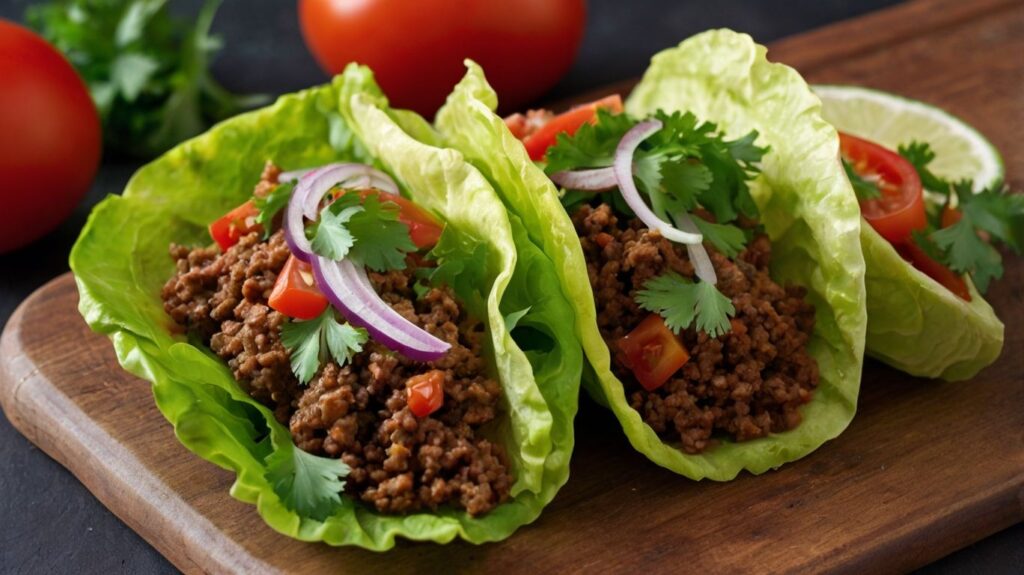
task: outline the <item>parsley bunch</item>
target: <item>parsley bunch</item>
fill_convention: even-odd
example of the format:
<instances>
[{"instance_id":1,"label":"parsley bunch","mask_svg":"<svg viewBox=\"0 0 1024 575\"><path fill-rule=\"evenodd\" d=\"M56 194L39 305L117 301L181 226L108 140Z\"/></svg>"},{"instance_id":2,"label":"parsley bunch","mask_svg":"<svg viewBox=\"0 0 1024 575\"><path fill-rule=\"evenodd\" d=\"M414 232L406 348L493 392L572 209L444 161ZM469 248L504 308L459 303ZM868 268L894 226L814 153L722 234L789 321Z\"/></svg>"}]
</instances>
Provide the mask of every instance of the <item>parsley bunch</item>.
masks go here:
<instances>
[{"instance_id":1,"label":"parsley bunch","mask_svg":"<svg viewBox=\"0 0 1024 575\"><path fill-rule=\"evenodd\" d=\"M30 7L26 15L29 24L66 56L86 83L101 117L105 142L110 149L138 157L153 157L186 139L202 132L212 123L265 102L266 96L237 96L228 92L211 77L208 70L209 57L221 46L219 39L210 35L210 27L220 0L206 0L194 26L173 19L167 11L167 0L53 0L47 3Z\"/></svg>"},{"instance_id":2,"label":"parsley bunch","mask_svg":"<svg viewBox=\"0 0 1024 575\"><path fill-rule=\"evenodd\" d=\"M660 110L652 116L663 123L663 128L640 144L634 155L634 175L639 191L647 196L652 210L662 219L679 225L681 216L699 208L707 210L715 218L713 222L700 217L691 218L704 238L727 257L734 257L743 250L749 238L748 233L733 223L742 218L756 218L759 214L747 184L759 173L758 164L768 149L756 145L757 132L753 131L735 140L728 140L714 123L698 121L694 114L676 112L669 114ZM640 307L660 314L669 328L677 332L692 325L714 337L730 331L729 316L736 313L730 301L713 285L702 282L692 282L670 271L651 280L635 296ZM619 141L639 121L625 114L612 114L599 109L596 124L584 124L572 137L560 133L554 146L547 151L546 173L612 166ZM634 215L616 191L603 194L601 199L628 217ZM594 195L569 189L561 198L568 211Z\"/></svg>"},{"instance_id":3,"label":"parsley bunch","mask_svg":"<svg viewBox=\"0 0 1024 575\"><path fill-rule=\"evenodd\" d=\"M970 274L978 290L984 294L992 280L1003 276L1002 256L990 242L983 239L983 235L998 241L1019 254L1024 243L1024 195L1009 193L1002 180L975 194L974 183L969 179L952 182L936 175L928 168L936 155L928 144L915 141L898 147L898 152L915 167L925 190L938 194L943 198L942 209L930 212L927 230L913 232L914 241L933 258L957 273ZM942 227L942 211L954 208L959 215L959 220L947 227Z\"/></svg>"}]
</instances>

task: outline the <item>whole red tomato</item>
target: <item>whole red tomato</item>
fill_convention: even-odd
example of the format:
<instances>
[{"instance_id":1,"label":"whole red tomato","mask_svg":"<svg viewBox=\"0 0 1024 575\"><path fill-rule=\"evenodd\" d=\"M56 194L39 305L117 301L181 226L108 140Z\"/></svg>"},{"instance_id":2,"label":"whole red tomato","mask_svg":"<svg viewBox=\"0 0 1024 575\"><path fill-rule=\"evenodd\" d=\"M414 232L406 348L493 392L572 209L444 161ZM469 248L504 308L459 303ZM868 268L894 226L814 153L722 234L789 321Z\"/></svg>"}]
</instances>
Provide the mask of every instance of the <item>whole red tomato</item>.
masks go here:
<instances>
[{"instance_id":1,"label":"whole red tomato","mask_svg":"<svg viewBox=\"0 0 1024 575\"><path fill-rule=\"evenodd\" d=\"M62 55L36 34L11 22L0 20L0 190L0 205L5 221L0 227L0 254L20 247L46 234L68 217L92 183L100 159L101 137L99 117L85 85Z\"/></svg>"},{"instance_id":2,"label":"whole red tomato","mask_svg":"<svg viewBox=\"0 0 1024 575\"><path fill-rule=\"evenodd\" d=\"M586 12L584 0L299 0L300 23L306 43L323 68L330 73L338 73L352 61L370 66L392 104L430 116L444 103L445 98L464 73L463 59L471 58L481 65L498 94L503 110L514 110L531 101L552 86L569 68L582 38Z\"/></svg>"}]
</instances>

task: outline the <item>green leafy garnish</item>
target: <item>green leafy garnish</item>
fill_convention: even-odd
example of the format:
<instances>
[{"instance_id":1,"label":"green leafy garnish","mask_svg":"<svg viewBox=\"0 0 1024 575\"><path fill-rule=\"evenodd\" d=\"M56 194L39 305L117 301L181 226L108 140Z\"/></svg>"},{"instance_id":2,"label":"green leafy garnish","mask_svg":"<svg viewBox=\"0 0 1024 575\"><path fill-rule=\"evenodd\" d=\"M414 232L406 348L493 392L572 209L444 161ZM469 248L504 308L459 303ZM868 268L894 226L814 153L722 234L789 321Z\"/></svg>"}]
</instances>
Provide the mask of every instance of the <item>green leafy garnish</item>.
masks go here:
<instances>
[{"instance_id":1,"label":"green leafy garnish","mask_svg":"<svg viewBox=\"0 0 1024 575\"><path fill-rule=\"evenodd\" d=\"M952 182L934 174L928 167L936 156L929 144L914 141L898 147L898 152L915 167L925 189L944 197L943 208L930 215L928 229L914 234L914 241L931 257L955 272L970 274L979 292L985 293L991 281L1002 277L1003 267L1000 254L991 243L980 236L984 233L1018 253L1024 245L1024 195L1009 193L1003 182L999 181L978 193L974 193L974 182L968 179ZM942 211L954 208L959 214L959 221L942 228ZM957 206L952 208L954 198Z\"/></svg>"},{"instance_id":2,"label":"green leafy garnish","mask_svg":"<svg viewBox=\"0 0 1024 575\"><path fill-rule=\"evenodd\" d=\"M202 132L212 123L266 102L266 96L237 96L228 92L213 79L208 70L208 59L221 45L219 39L210 35L210 27L220 0L206 0L193 27L177 20L169 14L166 0L53 0L27 9L27 21L68 58L88 86L101 117L105 142L110 148L133 156L154 157L177 143Z\"/></svg>"},{"instance_id":3,"label":"green leafy garnish","mask_svg":"<svg viewBox=\"0 0 1024 575\"><path fill-rule=\"evenodd\" d=\"M705 241L709 242L717 249L728 257L733 259L745 247L747 240L747 236L742 229L735 226L719 224L707 221L699 217L693 217L692 219L703 236Z\"/></svg>"},{"instance_id":4,"label":"green leafy garnish","mask_svg":"<svg viewBox=\"0 0 1024 575\"><path fill-rule=\"evenodd\" d=\"M398 220L399 207L391 201L381 202L376 194L368 194L364 199L354 192L342 195L328 207L321 211L320 221L313 227L312 246L315 253L334 260L346 257L375 271L385 271L395 269L404 269L406 254L418 250L411 239L408 227Z\"/></svg>"},{"instance_id":5,"label":"green leafy garnish","mask_svg":"<svg viewBox=\"0 0 1024 575\"><path fill-rule=\"evenodd\" d=\"M711 337L716 337L730 331L731 325L729 318L735 314L735 310L729 298L725 296L712 284L705 282L692 282L674 272L669 271L646 282L643 290L638 291L635 300L644 309L661 315L667 326L676 334L694 324L697 330L704 331Z\"/></svg>"},{"instance_id":6,"label":"green leafy garnish","mask_svg":"<svg viewBox=\"0 0 1024 575\"><path fill-rule=\"evenodd\" d=\"M264 231L264 240L270 237L273 226L273 221L277 214L287 205L289 201L295 186L295 182L288 182L286 183L278 184L270 193L263 197L254 197L253 202L258 211L255 221L263 227Z\"/></svg>"},{"instance_id":7,"label":"green leafy garnish","mask_svg":"<svg viewBox=\"0 0 1024 575\"><path fill-rule=\"evenodd\" d=\"M751 218L759 215L747 184L759 171L758 164L768 150L754 144L759 134L754 130L736 140L727 140L714 123L699 122L694 114L658 111L652 116L662 122L663 128L642 143L634 155L634 174L639 190L649 198L652 210L665 221L674 220L677 214L702 206L711 212L717 223L707 225L708 240L724 253L734 255L745 246L746 234L731 223L742 215ZM545 171L549 174L560 171L600 168L611 165L619 139L638 122L625 114L614 114L598 109L596 124L585 124L572 136L559 135L556 144L547 151ZM570 191L563 194L562 203L569 209L587 199L579 193ZM602 198L622 212L631 215L629 211L620 210L622 202L618 194L602 194Z\"/></svg>"},{"instance_id":8,"label":"green leafy garnish","mask_svg":"<svg viewBox=\"0 0 1024 575\"><path fill-rule=\"evenodd\" d=\"M362 347L369 338L365 329L338 322L333 308L329 306L319 317L306 321L289 321L281 326L281 342L289 352L292 369L301 383L307 384L319 370L321 365L333 357L340 367L349 362L355 354L362 351Z\"/></svg>"},{"instance_id":9,"label":"green leafy garnish","mask_svg":"<svg viewBox=\"0 0 1024 575\"><path fill-rule=\"evenodd\" d=\"M876 183L861 176L853 167L849 162L844 159L842 161L843 167L857 197L860 201L881 198L881 190Z\"/></svg>"},{"instance_id":10,"label":"green leafy garnish","mask_svg":"<svg viewBox=\"0 0 1024 575\"><path fill-rule=\"evenodd\" d=\"M319 457L306 452L292 445L290 449L279 449L266 458L267 469L265 473L265 477L286 507L297 512L301 515L320 521L327 519L339 508L341 502L340 495L345 485L344 479L350 472L349 466L339 459Z\"/></svg>"}]
</instances>

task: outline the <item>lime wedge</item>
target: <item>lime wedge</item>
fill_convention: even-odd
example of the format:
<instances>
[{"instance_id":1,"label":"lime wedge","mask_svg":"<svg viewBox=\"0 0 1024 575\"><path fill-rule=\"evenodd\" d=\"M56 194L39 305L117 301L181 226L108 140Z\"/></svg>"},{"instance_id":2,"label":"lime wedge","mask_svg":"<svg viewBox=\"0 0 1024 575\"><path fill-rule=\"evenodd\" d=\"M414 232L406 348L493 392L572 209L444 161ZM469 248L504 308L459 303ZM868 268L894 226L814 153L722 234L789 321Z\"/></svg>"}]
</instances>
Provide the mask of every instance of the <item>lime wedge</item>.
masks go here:
<instances>
[{"instance_id":1,"label":"lime wedge","mask_svg":"<svg viewBox=\"0 0 1024 575\"><path fill-rule=\"evenodd\" d=\"M812 88L822 101L824 118L839 130L873 141L894 150L901 144L907 144L915 140L929 143L937 155L930 167L935 174L950 180L973 178L977 192L1003 177L1004 170L1002 160L996 148L976 130L961 120L936 107L917 101L876 90L853 86L817 85Z\"/></svg>"}]
</instances>

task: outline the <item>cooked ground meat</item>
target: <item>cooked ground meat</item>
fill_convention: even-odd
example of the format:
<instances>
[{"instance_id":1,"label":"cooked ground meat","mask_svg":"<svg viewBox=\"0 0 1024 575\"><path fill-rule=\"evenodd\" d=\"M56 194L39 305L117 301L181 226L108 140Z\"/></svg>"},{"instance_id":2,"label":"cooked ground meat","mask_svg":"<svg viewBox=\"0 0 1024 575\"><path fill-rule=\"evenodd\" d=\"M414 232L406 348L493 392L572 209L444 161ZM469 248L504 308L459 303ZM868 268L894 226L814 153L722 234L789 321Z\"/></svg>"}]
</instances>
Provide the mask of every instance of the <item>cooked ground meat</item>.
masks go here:
<instances>
[{"instance_id":1,"label":"cooked ground meat","mask_svg":"<svg viewBox=\"0 0 1024 575\"><path fill-rule=\"evenodd\" d=\"M495 419L501 392L499 384L486 375L486 364L481 355L483 324L467 316L448 288L433 288L418 300L413 289L415 275L411 265L407 270L368 274L375 288L397 312L453 346L449 352L435 363L415 362L372 341L344 367L328 362L308 386L301 386L290 369L289 354L280 341L280 327L288 319L266 305L272 286L290 253L280 231L264 242L258 233L250 233L222 254L216 246L192 249L175 245L170 248L178 270L161 291L165 309L174 321L202 338L231 368L236 379L252 397L273 409L278 420L288 425L296 445L307 452L341 459L351 467L345 491L383 512L400 513L448 505L465 509L472 515L482 514L508 499L512 482L503 448L478 435L481 426ZM444 404L427 418L416 418L406 405L406 380L434 369L444 372ZM279 173L269 167L256 191L266 193Z\"/></svg>"},{"instance_id":2,"label":"cooked ground meat","mask_svg":"<svg viewBox=\"0 0 1024 575\"><path fill-rule=\"evenodd\" d=\"M684 452L697 454L712 446L721 434L740 442L796 427L802 419L798 408L810 400L819 378L817 362L805 350L814 326L814 310L803 287L777 285L768 274L772 246L766 235L757 235L733 261L709 247L708 251L717 274L719 290L732 300L736 312L730 332L714 339L691 328L679 334L691 358L666 384L650 393L638 385L620 357L613 360L613 371L625 383L631 405L656 432L671 440L679 440ZM599 328L611 350L617 350L616 343L651 313L636 304L634 296L649 279L671 270L691 279L695 275L684 246L671 243L637 219L619 220L608 205L580 207L572 216L586 258L590 282L594 292Z\"/></svg>"}]
</instances>

